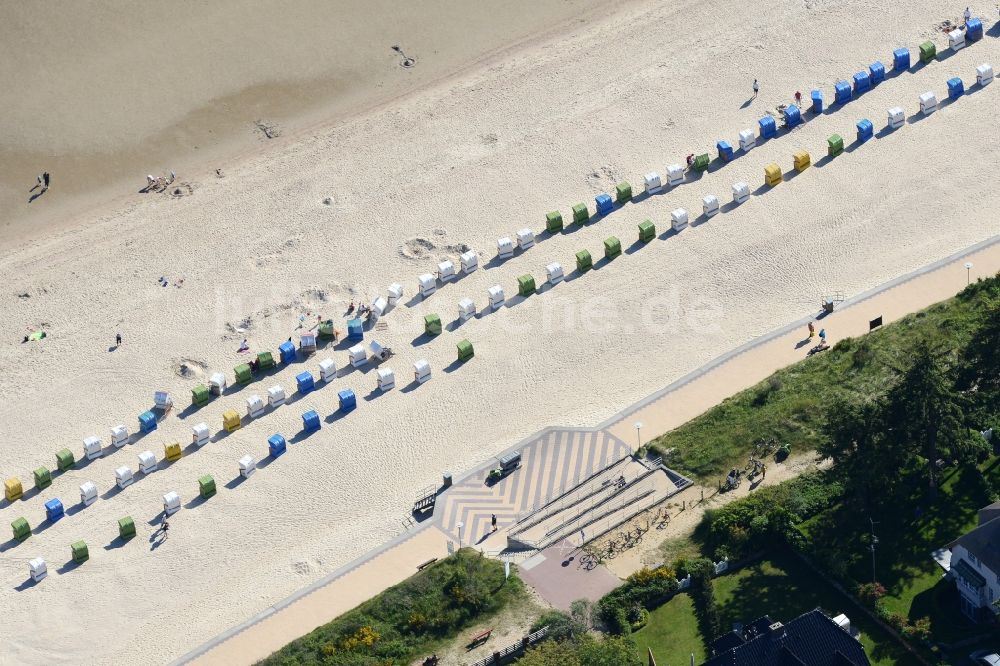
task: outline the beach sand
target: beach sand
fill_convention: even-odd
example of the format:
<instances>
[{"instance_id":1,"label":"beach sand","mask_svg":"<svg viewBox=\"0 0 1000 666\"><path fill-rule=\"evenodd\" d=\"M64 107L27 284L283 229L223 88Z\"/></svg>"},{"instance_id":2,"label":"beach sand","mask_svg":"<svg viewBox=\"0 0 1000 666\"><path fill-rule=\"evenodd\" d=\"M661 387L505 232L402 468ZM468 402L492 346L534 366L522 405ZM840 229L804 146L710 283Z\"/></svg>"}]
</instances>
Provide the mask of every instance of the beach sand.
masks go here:
<instances>
[{"instance_id":1,"label":"beach sand","mask_svg":"<svg viewBox=\"0 0 1000 666\"><path fill-rule=\"evenodd\" d=\"M284 137L227 163L219 179L213 162L185 172L167 194L126 196L11 248L0 261L0 304L7 315L0 323L0 472L24 479L66 445L80 455L82 437L135 421L158 389L171 391L178 406L154 434L58 477L52 487L25 501L0 505L0 524L24 515L37 526L51 496L75 505L79 483L92 479L105 497L0 554L0 607L7 630L0 660L21 663L163 663L191 649L399 533L416 492L449 471L459 474L546 425L591 426L744 342L816 311L821 296L858 293L999 233L996 215L999 138L990 129L1000 88L989 86L799 175L769 191L761 188L763 165L776 160L787 173L793 151L806 147L818 162L835 131L851 142L855 121L868 116L881 131L886 108L900 104L913 115L918 94L933 88L943 99L946 79L960 74L970 86L976 64L996 61L1000 49L992 36L944 60L890 79L859 99L669 193L637 201L592 224L553 236L505 263L492 262L496 239L528 225L541 230L546 211L586 201L624 177L639 191L642 175L729 139L798 90L825 89L899 46L947 40L932 27L957 11L941 1L886 8L852 1L761 6L754 12L715 0L707 2L635 3L525 45L365 114ZM347 301L370 298L398 280L408 292L372 337L393 347L398 390L378 396L373 371L354 371L114 494L113 470L148 448L161 457L165 442L189 443L191 426L203 420L217 431L223 412L277 382L292 390L295 375L328 355L345 365L345 349L325 350L191 413L187 406L192 385L247 359L235 350L246 336L253 350L272 349L319 313L339 319ZM714 192L724 203L738 179L757 191L745 205L646 246L634 244L637 223L652 218L661 234L677 206L699 212L701 197ZM586 248L599 258L604 238L620 236L625 255L518 303L515 277L530 272L541 283L544 265L557 260L570 272L575 251ZM247 452L261 458L274 431L293 439L310 407L327 417L322 431L290 444L289 451L243 483L233 483L237 460ZM420 302L412 300L418 276L468 246L480 252L481 269ZM454 327L457 301L468 295L483 309L488 286L503 284L510 306ZM166 543L150 549L163 493L177 489L186 508L174 517ZM53 574L36 587L24 586L27 559L44 556ZM83 537L90 544L91 561L53 576L69 560L69 544ZM138 539L118 545L115 520L130 513L139 527ZM207 502L194 501L199 475L213 473L221 491ZM427 357L435 377L417 389L409 383L412 362ZM358 410L333 418L337 390L356 390ZM423 314L438 312L449 330L433 340L423 336ZM456 342L464 337L476 344L475 360L454 365ZM49 336L41 343L19 344L24 334L44 324ZM758 99L746 105L754 77L763 83ZM118 329L125 344L109 352Z\"/></svg>"}]
</instances>

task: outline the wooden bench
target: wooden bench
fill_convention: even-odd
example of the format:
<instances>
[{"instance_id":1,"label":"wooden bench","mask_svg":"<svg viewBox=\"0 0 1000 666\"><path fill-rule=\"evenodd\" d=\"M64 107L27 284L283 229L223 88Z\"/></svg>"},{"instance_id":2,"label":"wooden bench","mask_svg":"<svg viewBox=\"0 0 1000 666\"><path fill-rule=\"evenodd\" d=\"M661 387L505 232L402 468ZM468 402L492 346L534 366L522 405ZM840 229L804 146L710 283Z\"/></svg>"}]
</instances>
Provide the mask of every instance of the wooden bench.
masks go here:
<instances>
[{"instance_id":1,"label":"wooden bench","mask_svg":"<svg viewBox=\"0 0 1000 666\"><path fill-rule=\"evenodd\" d=\"M422 563L417 566L418 571L420 571L436 562L439 558L432 558Z\"/></svg>"},{"instance_id":2,"label":"wooden bench","mask_svg":"<svg viewBox=\"0 0 1000 666\"><path fill-rule=\"evenodd\" d=\"M493 628L489 628L473 636L470 641L469 646L476 646L484 642L490 638Z\"/></svg>"}]
</instances>

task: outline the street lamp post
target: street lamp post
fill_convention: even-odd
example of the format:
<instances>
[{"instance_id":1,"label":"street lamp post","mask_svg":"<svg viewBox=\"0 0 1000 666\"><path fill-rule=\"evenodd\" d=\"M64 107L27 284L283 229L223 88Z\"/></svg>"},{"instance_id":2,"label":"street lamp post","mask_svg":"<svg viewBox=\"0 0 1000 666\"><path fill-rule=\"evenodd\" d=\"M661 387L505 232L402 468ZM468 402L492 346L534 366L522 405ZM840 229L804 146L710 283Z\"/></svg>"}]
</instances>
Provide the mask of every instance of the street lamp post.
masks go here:
<instances>
[{"instance_id":1,"label":"street lamp post","mask_svg":"<svg viewBox=\"0 0 1000 666\"><path fill-rule=\"evenodd\" d=\"M971 268L973 267L973 263L971 262L967 262L963 265L967 270L967 286L972 283L971 282Z\"/></svg>"},{"instance_id":2,"label":"street lamp post","mask_svg":"<svg viewBox=\"0 0 1000 666\"><path fill-rule=\"evenodd\" d=\"M641 440L641 428L643 427L643 423L641 421L637 421L634 425L637 435L637 449L642 447Z\"/></svg>"},{"instance_id":3,"label":"street lamp post","mask_svg":"<svg viewBox=\"0 0 1000 666\"><path fill-rule=\"evenodd\" d=\"M871 526L871 538L870 547L872 558L873 584L877 582L876 569L876 561L875 556L876 550L876 546L879 542L877 537L874 532L874 521L870 516L869 519Z\"/></svg>"},{"instance_id":4,"label":"street lamp post","mask_svg":"<svg viewBox=\"0 0 1000 666\"><path fill-rule=\"evenodd\" d=\"M459 548L463 547L462 546L462 530L464 526L464 522L457 522L456 525L458 531L459 543Z\"/></svg>"}]
</instances>

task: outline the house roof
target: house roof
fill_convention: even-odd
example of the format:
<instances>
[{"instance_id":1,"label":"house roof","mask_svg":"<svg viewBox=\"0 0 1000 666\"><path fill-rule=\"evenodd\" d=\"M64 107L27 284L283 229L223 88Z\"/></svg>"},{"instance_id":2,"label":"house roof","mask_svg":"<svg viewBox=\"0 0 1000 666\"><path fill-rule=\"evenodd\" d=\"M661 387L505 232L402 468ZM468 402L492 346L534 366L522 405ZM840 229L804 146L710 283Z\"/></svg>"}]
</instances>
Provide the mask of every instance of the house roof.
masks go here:
<instances>
[{"instance_id":1,"label":"house roof","mask_svg":"<svg viewBox=\"0 0 1000 666\"><path fill-rule=\"evenodd\" d=\"M817 609L800 616L783 625L779 623L742 644L717 654L705 662L703 666L871 666L860 642L854 638L821 611Z\"/></svg>"},{"instance_id":2,"label":"house roof","mask_svg":"<svg viewBox=\"0 0 1000 666\"><path fill-rule=\"evenodd\" d=\"M960 545L977 558L981 564L996 573L1000 575L1000 516L982 523L977 527L956 540L952 545ZM980 510L980 516L986 511L991 509L993 505Z\"/></svg>"},{"instance_id":3,"label":"house roof","mask_svg":"<svg viewBox=\"0 0 1000 666\"><path fill-rule=\"evenodd\" d=\"M980 526L1000 516L1000 500L979 510L978 515L978 520Z\"/></svg>"}]
</instances>

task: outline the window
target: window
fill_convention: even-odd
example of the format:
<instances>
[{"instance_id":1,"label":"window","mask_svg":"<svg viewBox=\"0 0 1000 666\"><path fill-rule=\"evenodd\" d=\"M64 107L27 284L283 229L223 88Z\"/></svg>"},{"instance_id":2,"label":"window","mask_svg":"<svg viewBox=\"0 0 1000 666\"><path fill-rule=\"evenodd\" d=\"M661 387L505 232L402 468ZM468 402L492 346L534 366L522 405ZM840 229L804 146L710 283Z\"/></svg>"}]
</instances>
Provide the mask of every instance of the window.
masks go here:
<instances>
[{"instance_id":1,"label":"window","mask_svg":"<svg viewBox=\"0 0 1000 666\"><path fill-rule=\"evenodd\" d=\"M967 550L967 556L970 562L978 566L979 562L975 555L971 552Z\"/></svg>"}]
</instances>

